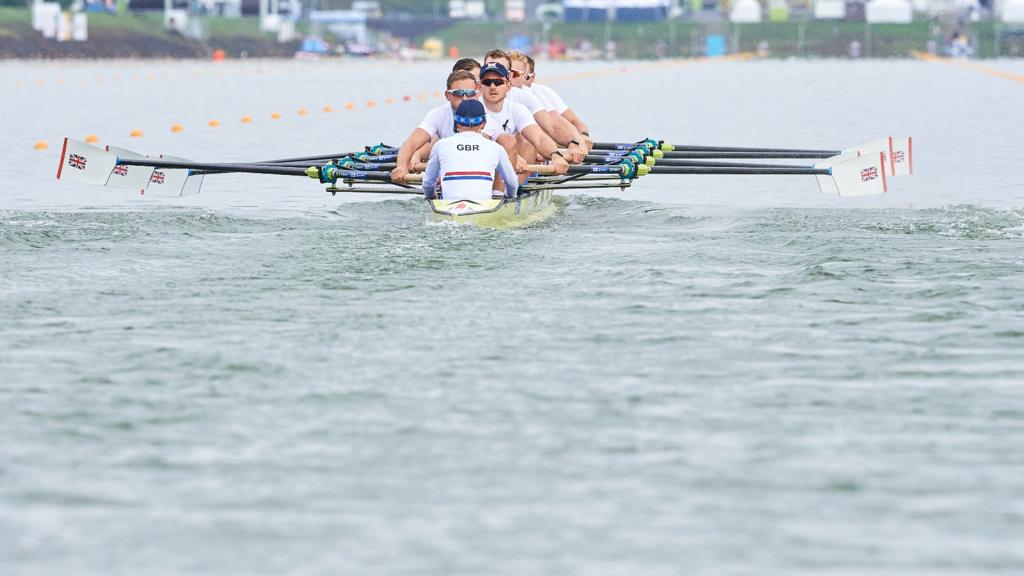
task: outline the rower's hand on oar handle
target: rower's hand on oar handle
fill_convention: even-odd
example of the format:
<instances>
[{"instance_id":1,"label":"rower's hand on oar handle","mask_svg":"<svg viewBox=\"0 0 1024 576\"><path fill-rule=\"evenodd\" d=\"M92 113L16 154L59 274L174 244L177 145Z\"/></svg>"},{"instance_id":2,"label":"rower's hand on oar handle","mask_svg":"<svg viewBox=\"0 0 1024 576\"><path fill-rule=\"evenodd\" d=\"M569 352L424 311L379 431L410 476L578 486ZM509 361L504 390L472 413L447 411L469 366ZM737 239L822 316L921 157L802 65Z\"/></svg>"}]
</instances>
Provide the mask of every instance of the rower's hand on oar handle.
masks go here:
<instances>
[{"instance_id":1,"label":"rower's hand on oar handle","mask_svg":"<svg viewBox=\"0 0 1024 576\"><path fill-rule=\"evenodd\" d=\"M530 172L528 163L521 155L516 154L514 167L516 174L525 174Z\"/></svg>"},{"instance_id":2,"label":"rower's hand on oar handle","mask_svg":"<svg viewBox=\"0 0 1024 576\"><path fill-rule=\"evenodd\" d=\"M569 168L569 164L559 151L551 155L551 164L554 168L555 174L559 175L563 175L567 173Z\"/></svg>"},{"instance_id":3,"label":"rower's hand on oar handle","mask_svg":"<svg viewBox=\"0 0 1024 576\"><path fill-rule=\"evenodd\" d=\"M579 164L583 162L586 156L586 150L581 143L573 141L569 143L566 150L568 155L569 161L573 164Z\"/></svg>"},{"instance_id":4,"label":"rower's hand on oar handle","mask_svg":"<svg viewBox=\"0 0 1024 576\"><path fill-rule=\"evenodd\" d=\"M405 183L410 171L404 166L396 166L391 172L390 178L392 182L396 182Z\"/></svg>"}]
</instances>

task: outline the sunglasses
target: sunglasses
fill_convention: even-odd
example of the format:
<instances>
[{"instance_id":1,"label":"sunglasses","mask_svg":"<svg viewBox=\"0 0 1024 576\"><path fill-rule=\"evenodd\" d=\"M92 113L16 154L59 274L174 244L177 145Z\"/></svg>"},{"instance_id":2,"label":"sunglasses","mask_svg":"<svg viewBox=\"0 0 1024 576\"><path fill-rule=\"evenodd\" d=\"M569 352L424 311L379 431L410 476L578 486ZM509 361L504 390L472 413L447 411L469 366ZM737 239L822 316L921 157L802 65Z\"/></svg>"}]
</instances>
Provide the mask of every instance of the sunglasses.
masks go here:
<instances>
[{"instance_id":1,"label":"sunglasses","mask_svg":"<svg viewBox=\"0 0 1024 576\"><path fill-rule=\"evenodd\" d=\"M526 72L519 71L512 69L513 70L509 70L509 71L513 77L517 77L517 78L524 75L525 73Z\"/></svg>"},{"instance_id":2,"label":"sunglasses","mask_svg":"<svg viewBox=\"0 0 1024 576\"><path fill-rule=\"evenodd\" d=\"M446 90L446 93L458 98L475 98L478 94L477 90L473 89L456 89L452 90Z\"/></svg>"},{"instance_id":3,"label":"sunglasses","mask_svg":"<svg viewBox=\"0 0 1024 576\"><path fill-rule=\"evenodd\" d=\"M506 84L506 80L502 79L495 79L485 79L480 82L483 86L491 87L496 86L501 86Z\"/></svg>"}]
</instances>

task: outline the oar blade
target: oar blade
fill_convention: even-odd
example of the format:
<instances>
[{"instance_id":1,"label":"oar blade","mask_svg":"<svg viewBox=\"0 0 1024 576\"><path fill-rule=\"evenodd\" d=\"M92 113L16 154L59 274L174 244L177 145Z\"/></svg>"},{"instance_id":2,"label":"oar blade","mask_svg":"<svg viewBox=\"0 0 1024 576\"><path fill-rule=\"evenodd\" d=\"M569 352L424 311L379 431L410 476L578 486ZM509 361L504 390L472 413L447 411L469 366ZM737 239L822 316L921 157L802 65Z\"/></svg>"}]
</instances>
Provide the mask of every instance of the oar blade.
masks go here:
<instances>
[{"instance_id":1,"label":"oar blade","mask_svg":"<svg viewBox=\"0 0 1024 576\"><path fill-rule=\"evenodd\" d=\"M102 149L80 141L69 138L65 138L63 143L59 166L56 175L57 179L102 186L107 182L116 164L117 156Z\"/></svg>"},{"instance_id":2,"label":"oar blade","mask_svg":"<svg viewBox=\"0 0 1024 576\"><path fill-rule=\"evenodd\" d=\"M830 169L840 163L859 157L860 155L858 150L848 150L840 154L820 161L814 164L814 168L819 168ZM816 179L822 194L833 195L839 195L839 189L835 181L831 175L817 175Z\"/></svg>"},{"instance_id":3,"label":"oar blade","mask_svg":"<svg viewBox=\"0 0 1024 576\"><path fill-rule=\"evenodd\" d=\"M108 187L132 189L137 190L141 193L145 191L153 171L152 167L119 164L114 167L106 184ZM120 159L142 160L147 157L130 150L108 145L105 150L116 155Z\"/></svg>"},{"instance_id":4,"label":"oar blade","mask_svg":"<svg viewBox=\"0 0 1024 576\"><path fill-rule=\"evenodd\" d=\"M912 137L904 138L892 138L891 162L892 176L908 176L913 175Z\"/></svg>"},{"instance_id":5,"label":"oar blade","mask_svg":"<svg viewBox=\"0 0 1024 576\"><path fill-rule=\"evenodd\" d=\"M882 151L872 154L867 154L847 159L830 167L832 180L838 195L843 196L861 196L879 194L887 192L887 161L886 156ZM818 177L820 183L822 177Z\"/></svg>"},{"instance_id":6,"label":"oar blade","mask_svg":"<svg viewBox=\"0 0 1024 576\"><path fill-rule=\"evenodd\" d=\"M171 168L158 168L153 171L147 191L158 197L177 197L183 195L190 173L189 169ZM190 163L191 161L178 157L161 155L160 159L176 162L185 162Z\"/></svg>"}]
</instances>

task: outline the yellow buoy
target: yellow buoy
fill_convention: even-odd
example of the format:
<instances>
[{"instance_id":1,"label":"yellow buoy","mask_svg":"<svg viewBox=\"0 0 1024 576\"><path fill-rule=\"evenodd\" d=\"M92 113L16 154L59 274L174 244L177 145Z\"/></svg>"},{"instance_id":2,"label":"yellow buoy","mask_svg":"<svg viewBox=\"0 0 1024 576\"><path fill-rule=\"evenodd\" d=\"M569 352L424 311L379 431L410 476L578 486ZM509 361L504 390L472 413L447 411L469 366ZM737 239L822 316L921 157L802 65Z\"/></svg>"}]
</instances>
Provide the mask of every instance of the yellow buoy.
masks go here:
<instances>
[{"instance_id":1,"label":"yellow buoy","mask_svg":"<svg viewBox=\"0 0 1024 576\"><path fill-rule=\"evenodd\" d=\"M90 143L95 143L99 141L98 137L94 134L90 134L85 137L85 142Z\"/></svg>"},{"instance_id":2,"label":"yellow buoy","mask_svg":"<svg viewBox=\"0 0 1024 576\"><path fill-rule=\"evenodd\" d=\"M281 114L276 112L271 114L271 118L275 120L277 120L281 118Z\"/></svg>"},{"instance_id":3,"label":"yellow buoy","mask_svg":"<svg viewBox=\"0 0 1024 576\"><path fill-rule=\"evenodd\" d=\"M308 115L308 110L304 108L300 108L297 112L298 115L300 116L304 116Z\"/></svg>"},{"instance_id":4,"label":"yellow buoy","mask_svg":"<svg viewBox=\"0 0 1024 576\"><path fill-rule=\"evenodd\" d=\"M130 137L136 138L141 137L143 136L143 132L140 130L135 129L137 130L132 130L130 134Z\"/></svg>"},{"instance_id":5,"label":"yellow buoy","mask_svg":"<svg viewBox=\"0 0 1024 576\"><path fill-rule=\"evenodd\" d=\"M44 150L48 149L48 144L44 141L39 141L35 142L34 147L37 150Z\"/></svg>"},{"instance_id":6,"label":"yellow buoy","mask_svg":"<svg viewBox=\"0 0 1024 576\"><path fill-rule=\"evenodd\" d=\"M182 132L184 129L182 125L180 124L173 124L170 129L171 131L176 133L178 132Z\"/></svg>"},{"instance_id":7,"label":"yellow buoy","mask_svg":"<svg viewBox=\"0 0 1024 576\"><path fill-rule=\"evenodd\" d=\"M219 121L214 119L209 121L208 124L209 127L216 127L220 126L220 122Z\"/></svg>"},{"instance_id":8,"label":"yellow buoy","mask_svg":"<svg viewBox=\"0 0 1024 576\"><path fill-rule=\"evenodd\" d=\"M253 120L251 116L246 115L241 118L241 122L245 124L251 123Z\"/></svg>"},{"instance_id":9,"label":"yellow buoy","mask_svg":"<svg viewBox=\"0 0 1024 576\"><path fill-rule=\"evenodd\" d=\"M329 105L323 107L323 112L328 113L333 112L333 108Z\"/></svg>"}]
</instances>

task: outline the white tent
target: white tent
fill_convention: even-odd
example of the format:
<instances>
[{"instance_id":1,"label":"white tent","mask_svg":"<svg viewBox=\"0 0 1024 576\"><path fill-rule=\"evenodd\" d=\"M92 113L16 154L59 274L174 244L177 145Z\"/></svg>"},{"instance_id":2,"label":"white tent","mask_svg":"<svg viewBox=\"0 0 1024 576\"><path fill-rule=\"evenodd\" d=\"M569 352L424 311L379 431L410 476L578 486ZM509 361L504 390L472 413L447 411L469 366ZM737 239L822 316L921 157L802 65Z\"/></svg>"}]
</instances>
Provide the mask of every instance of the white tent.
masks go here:
<instances>
[{"instance_id":1,"label":"white tent","mask_svg":"<svg viewBox=\"0 0 1024 576\"><path fill-rule=\"evenodd\" d=\"M729 17L730 21L738 23L752 23L761 22L762 18L762 8L760 4L757 0L737 0L732 6L730 10Z\"/></svg>"},{"instance_id":2,"label":"white tent","mask_svg":"<svg viewBox=\"0 0 1024 576\"><path fill-rule=\"evenodd\" d=\"M865 5L865 18L868 23L910 23L913 19L913 10L909 0L872 0Z\"/></svg>"}]
</instances>

